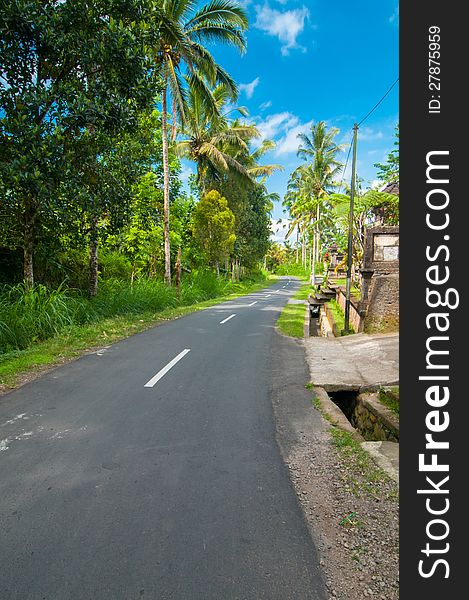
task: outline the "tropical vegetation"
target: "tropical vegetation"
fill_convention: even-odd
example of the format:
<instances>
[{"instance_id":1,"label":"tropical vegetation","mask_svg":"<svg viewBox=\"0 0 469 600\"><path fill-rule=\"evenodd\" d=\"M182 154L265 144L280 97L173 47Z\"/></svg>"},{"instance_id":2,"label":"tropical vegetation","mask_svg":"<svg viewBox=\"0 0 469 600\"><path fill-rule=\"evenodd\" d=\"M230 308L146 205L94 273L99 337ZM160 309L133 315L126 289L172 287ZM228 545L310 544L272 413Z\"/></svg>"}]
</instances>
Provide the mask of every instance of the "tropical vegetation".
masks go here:
<instances>
[{"instance_id":1,"label":"tropical vegetation","mask_svg":"<svg viewBox=\"0 0 469 600\"><path fill-rule=\"evenodd\" d=\"M349 195L339 157L343 148L336 141L338 131L320 120L299 137L298 156L302 161L292 173L283 205L291 221L285 245L270 241L272 209L281 197L268 191L267 179L282 167L265 161L265 155L275 147L274 142L264 138L244 107L238 105L238 84L216 59L214 50L219 43L244 53L248 23L244 3L233 0L78 0L63 3L55 0L0 0L0 352L15 352L70 327L79 327L124 314L134 315L192 304L236 288L240 279L260 277L261 268L304 276L322 271L330 244L345 254ZM387 223L398 223L398 196L379 190L362 191L358 183L354 218L353 259L358 265L363 247L364 228L376 217ZM398 127L395 147L384 164L376 164L383 182L398 182ZM196 167L189 186L183 184L182 172L190 161Z\"/></svg>"},{"instance_id":2,"label":"tropical vegetation","mask_svg":"<svg viewBox=\"0 0 469 600\"><path fill-rule=\"evenodd\" d=\"M236 106L239 86L212 54L215 44L227 44L242 53L246 46L247 15L241 3L234 0L209 0L205 3L192 0L82 0L59 2L52 0L0 0L0 352L16 351L71 327L125 313L134 314L201 301L235 288L240 278L258 278L269 246L271 212L275 198L267 191L266 178L280 166L262 164L262 157L274 144L268 140L258 141L260 134L244 108ZM182 181L183 160L193 162L197 171L188 190Z\"/></svg>"},{"instance_id":3,"label":"tropical vegetation","mask_svg":"<svg viewBox=\"0 0 469 600\"><path fill-rule=\"evenodd\" d=\"M347 262L350 204L350 186L344 183L344 164L339 162L338 156L343 149L335 140L339 130L328 127L324 120L312 125L310 134L300 134L297 156L304 160L291 174L283 204L291 220L287 238L296 233L296 243L282 247L272 246L267 256L267 264L280 274L286 270L292 274L294 268L309 272L312 277L328 268L331 249L342 258L335 269L344 268ZM352 274L355 285L359 285L359 269L363 255L366 228L372 224L399 225L399 198L398 191L399 169L399 129L397 125L395 147L389 154L385 163L377 163L380 187L364 189L363 181L357 177L355 183L352 237Z\"/></svg>"}]
</instances>

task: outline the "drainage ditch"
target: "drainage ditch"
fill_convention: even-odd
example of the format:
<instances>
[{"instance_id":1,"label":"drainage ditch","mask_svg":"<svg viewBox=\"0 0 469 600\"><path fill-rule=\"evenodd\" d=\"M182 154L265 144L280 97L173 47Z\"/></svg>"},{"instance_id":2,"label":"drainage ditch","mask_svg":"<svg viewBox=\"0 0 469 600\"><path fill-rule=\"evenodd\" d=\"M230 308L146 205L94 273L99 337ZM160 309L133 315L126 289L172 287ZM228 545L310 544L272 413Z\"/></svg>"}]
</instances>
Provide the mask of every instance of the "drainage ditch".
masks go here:
<instances>
[{"instance_id":1,"label":"drainage ditch","mask_svg":"<svg viewBox=\"0 0 469 600\"><path fill-rule=\"evenodd\" d=\"M319 318L312 315L311 311L310 310L309 317L309 336L312 337L319 337L320 335L319 322Z\"/></svg>"},{"instance_id":2,"label":"drainage ditch","mask_svg":"<svg viewBox=\"0 0 469 600\"><path fill-rule=\"evenodd\" d=\"M375 394L360 394L358 390L341 390L333 392L327 392L330 398L342 412L351 424L363 437L367 441L388 441L399 442L399 425L397 419L393 418L385 407L382 407Z\"/></svg>"},{"instance_id":3,"label":"drainage ditch","mask_svg":"<svg viewBox=\"0 0 469 600\"><path fill-rule=\"evenodd\" d=\"M353 420L353 416L357 406L358 402L358 392L353 390L342 390L334 392L327 392L332 401L339 407L342 412L346 417L351 424L355 427Z\"/></svg>"}]
</instances>

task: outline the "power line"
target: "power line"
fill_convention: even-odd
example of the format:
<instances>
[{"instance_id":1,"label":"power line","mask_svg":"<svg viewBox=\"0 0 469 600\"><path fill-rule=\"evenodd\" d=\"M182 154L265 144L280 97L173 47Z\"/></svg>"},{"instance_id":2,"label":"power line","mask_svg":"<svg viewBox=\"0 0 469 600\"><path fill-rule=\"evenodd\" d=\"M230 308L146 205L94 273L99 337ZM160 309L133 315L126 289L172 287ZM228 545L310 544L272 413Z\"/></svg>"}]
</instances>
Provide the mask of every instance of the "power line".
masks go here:
<instances>
[{"instance_id":1,"label":"power line","mask_svg":"<svg viewBox=\"0 0 469 600\"><path fill-rule=\"evenodd\" d=\"M398 82L399 78L396 79L396 80L382 97L375 105L358 124L359 127L374 111L381 103L391 91Z\"/></svg>"},{"instance_id":2,"label":"power line","mask_svg":"<svg viewBox=\"0 0 469 600\"><path fill-rule=\"evenodd\" d=\"M399 76L381 98L365 116L361 120L357 125L357 128L370 116L383 101L388 95L399 81ZM353 143L354 138L353 135L351 140L348 152L345 166L341 183L339 189L339 194L343 184L347 167Z\"/></svg>"},{"instance_id":3,"label":"power line","mask_svg":"<svg viewBox=\"0 0 469 600\"><path fill-rule=\"evenodd\" d=\"M350 143L348 152L342 178L339 188L339 194L341 190L344 182L346 171L348 164L349 159L351 150L353 143L353 136L352 139Z\"/></svg>"}]
</instances>

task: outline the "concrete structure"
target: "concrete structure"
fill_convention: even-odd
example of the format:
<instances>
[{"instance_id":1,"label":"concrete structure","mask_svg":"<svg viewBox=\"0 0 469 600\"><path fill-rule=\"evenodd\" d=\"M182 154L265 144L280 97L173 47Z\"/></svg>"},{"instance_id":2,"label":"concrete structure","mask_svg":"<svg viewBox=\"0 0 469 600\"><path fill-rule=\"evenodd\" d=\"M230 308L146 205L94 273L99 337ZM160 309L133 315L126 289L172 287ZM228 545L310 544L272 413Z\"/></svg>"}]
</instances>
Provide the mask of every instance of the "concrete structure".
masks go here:
<instances>
[{"instance_id":1,"label":"concrete structure","mask_svg":"<svg viewBox=\"0 0 469 600\"><path fill-rule=\"evenodd\" d=\"M322 386L326 391L374 389L384 386L398 385L399 380L399 337L397 333L369 335L362 333L337 338L327 337L311 337L305 340L306 356L310 370L311 380L315 386Z\"/></svg>"},{"instance_id":2,"label":"concrete structure","mask_svg":"<svg viewBox=\"0 0 469 600\"><path fill-rule=\"evenodd\" d=\"M398 333L370 335L362 333L338 338L312 337L305 340L306 356L310 372L310 378L316 398L332 423L352 434L385 472L398 483L399 477L399 444L389 440L375 441L366 441L360 432L355 429L329 396L327 392L331 393L349 390L369 392L383 387L399 385L399 338ZM393 419L386 407L379 406L380 420L388 414L388 429L392 429L391 424ZM369 394L360 394L366 401L369 408L373 405Z\"/></svg>"},{"instance_id":3,"label":"concrete structure","mask_svg":"<svg viewBox=\"0 0 469 600\"><path fill-rule=\"evenodd\" d=\"M363 278L362 289L362 298L359 309L364 317L364 331L370 333L395 331L399 330L399 226L381 226L370 228L366 231L362 273Z\"/></svg>"}]
</instances>

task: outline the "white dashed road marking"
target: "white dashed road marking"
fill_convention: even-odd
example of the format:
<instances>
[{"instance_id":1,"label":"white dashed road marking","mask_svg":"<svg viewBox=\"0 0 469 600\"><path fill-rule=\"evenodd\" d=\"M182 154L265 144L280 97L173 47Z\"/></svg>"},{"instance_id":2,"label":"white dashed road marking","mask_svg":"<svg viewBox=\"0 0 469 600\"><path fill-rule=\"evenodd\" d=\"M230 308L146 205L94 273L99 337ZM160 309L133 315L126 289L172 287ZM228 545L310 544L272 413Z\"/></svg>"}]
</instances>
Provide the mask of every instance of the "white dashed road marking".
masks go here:
<instances>
[{"instance_id":1,"label":"white dashed road marking","mask_svg":"<svg viewBox=\"0 0 469 600\"><path fill-rule=\"evenodd\" d=\"M225 319L220 322L220 324L223 324L227 322L231 319L235 317L236 315L237 314L233 314L231 315Z\"/></svg>"},{"instance_id":2,"label":"white dashed road marking","mask_svg":"<svg viewBox=\"0 0 469 600\"><path fill-rule=\"evenodd\" d=\"M190 352L190 349L185 349L180 353L173 359L164 367L152 378L146 383L144 387L153 387L163 376L183 358L186 354Z\"/></svg>"}]
</instances>

